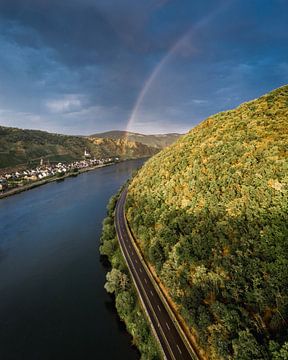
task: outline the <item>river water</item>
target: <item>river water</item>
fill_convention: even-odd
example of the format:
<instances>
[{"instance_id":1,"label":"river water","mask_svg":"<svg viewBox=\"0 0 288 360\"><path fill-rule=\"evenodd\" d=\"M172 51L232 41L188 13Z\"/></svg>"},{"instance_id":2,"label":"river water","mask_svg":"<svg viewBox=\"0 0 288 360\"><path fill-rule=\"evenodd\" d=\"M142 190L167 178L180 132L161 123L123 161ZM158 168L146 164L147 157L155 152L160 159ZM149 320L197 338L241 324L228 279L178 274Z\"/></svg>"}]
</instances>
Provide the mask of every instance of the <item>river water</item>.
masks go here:
<instances>
[{"instance_id":1,"label":"river water","mask_svg":"<svg viewBox=\"0 0 288 360\"><path fill-rule=\"evenodd\" d=\"M106 267L101 263L98 249L102 221L106 213L106 206L109 199L125 181L135 169L142 165L143 160L133 160L98 169L58 183L52 183L0 200L0 360L93 359L138 359L139 355L136 349L131 346L131 339L116 314L112 297L106 293L104 287Z\"/></svg>"}]
</instances>

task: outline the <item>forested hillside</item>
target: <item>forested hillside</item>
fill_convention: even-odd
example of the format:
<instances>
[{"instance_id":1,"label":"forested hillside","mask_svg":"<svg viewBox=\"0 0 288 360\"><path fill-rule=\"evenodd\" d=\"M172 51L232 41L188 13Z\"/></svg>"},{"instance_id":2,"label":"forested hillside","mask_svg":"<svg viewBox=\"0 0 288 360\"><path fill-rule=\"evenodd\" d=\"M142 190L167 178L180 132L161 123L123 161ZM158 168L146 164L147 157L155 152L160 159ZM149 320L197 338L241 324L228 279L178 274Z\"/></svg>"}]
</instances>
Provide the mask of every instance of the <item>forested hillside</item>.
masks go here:
<instances>
[{"instance_id":1,"label":"forested hillside","mask_svg":"<svg viewBox=\"0 0 288 360\"><path fill-rule=\"evenodd\" d=\"M110 131L102 133L91 135L91 137L96 137L114 139L114 140L125 139L129 141L138 142L148 146L157 148L161 149L166 147L170 145L176 141L181 135L177 133L159 134L146 135L146 134L135 133L127 131L121 131L113 130L115 131Z\"/></svg>"},{"instance_id":2,"label":"forested hillside","mask_svg":"<svg viewBox=\"0 0 288 360\"><path fill-rule=\"evenodd\" d=\"M201 348L205 350L209 359L288 359L288 330L288 196L288 86L284 86L256 100L243 104L238 108L211 116L170 147L165 149L148 161L139 172L130 186L127 204L127 217L146 259L155 269Z\"/></svg>"},{"instance_id":3,"label":"forested hillside","mask_svg":"<svg viewBox=\"0 0 288 360\"><path fill-rule=\"evenodd\" d=\"M75 136L71 136L56 134L35 130L25 130L14 128L0 126L0 168L14 167L21 165L27 165L35 163L39 164L40 158L51 161L67 161L82 160L85 149L90 153L92 157L100 158L107 157L119 157L123 159L138 157L150 156L158 152L153 148L143 144L125 140L103 139L98 139Z\"/></svg>"}]
</instances>

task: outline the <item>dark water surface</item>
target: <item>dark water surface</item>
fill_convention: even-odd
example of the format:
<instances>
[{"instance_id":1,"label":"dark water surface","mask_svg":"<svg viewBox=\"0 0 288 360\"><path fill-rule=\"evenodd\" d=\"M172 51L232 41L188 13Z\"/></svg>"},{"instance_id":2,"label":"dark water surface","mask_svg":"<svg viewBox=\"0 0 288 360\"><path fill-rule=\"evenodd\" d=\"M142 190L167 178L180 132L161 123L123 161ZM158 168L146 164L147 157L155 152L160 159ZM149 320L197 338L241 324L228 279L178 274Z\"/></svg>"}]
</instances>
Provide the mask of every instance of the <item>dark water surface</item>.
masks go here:
<instances>
[{"instance_id":1,"label":"dark water surface","mask_svg":"<svg viewBox=\"0 0 288 360\"><path fill-rule=\"evenodd\" d=\"M123 324L119 322L114 309L113 301L103 288L105 280L105 269L100 261L98 249L102 221L106 213L106 207L108 200L143 161L137 160L122 163L83 174L75 178L68 178L63 182L50 184L0 200L0 360L13 359L41 360L52 359L136 359L140 356L131 345L131 338L127 335Z\"/></svg>"}]
</instances>

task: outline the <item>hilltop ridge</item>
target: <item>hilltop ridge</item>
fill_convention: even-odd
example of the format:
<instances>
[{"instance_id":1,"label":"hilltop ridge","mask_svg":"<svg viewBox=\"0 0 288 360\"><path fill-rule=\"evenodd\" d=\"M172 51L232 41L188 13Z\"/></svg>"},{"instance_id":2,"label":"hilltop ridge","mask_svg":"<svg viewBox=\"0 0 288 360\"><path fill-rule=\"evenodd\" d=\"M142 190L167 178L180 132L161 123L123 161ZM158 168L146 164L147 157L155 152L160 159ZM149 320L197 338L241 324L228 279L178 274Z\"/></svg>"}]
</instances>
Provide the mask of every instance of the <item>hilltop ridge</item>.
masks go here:
<instances>
[{"instance_id":1,"label":"hilltop ridge","mask_svg":"<svg viewBox=\"0 0 288 360\"><path fill-rule=\"evenodd\" d=\"M150 135L131 132L127 131L115 130L91 135L90 137L110 138L115 140L122 139L126 139L130 141L140 142L145 145L161 149L170 145L178 139L178 138L184 134L173 133L161 134L156 134Z\"/></svg>"},{"instance_id":2,"label":"hilltop ridge","mask_svg":"<svg viewBox=\"0 0 288 360\"><path fill-rule=\"evenodd\" d=\"M75 136L56 134L38 130L26 130L15 128L0 126L0 168L14 168L14 167L31 165L39 162L42 157L44 161L56 162L54 161L67 162L83 159L85 149L94 157L98 158L117 157L123 159L143 157L154 155L159 150L155 148L139 142L132 141L125 139L104 139L100 140L91 137Z\"/></svg>"}]
</instances>

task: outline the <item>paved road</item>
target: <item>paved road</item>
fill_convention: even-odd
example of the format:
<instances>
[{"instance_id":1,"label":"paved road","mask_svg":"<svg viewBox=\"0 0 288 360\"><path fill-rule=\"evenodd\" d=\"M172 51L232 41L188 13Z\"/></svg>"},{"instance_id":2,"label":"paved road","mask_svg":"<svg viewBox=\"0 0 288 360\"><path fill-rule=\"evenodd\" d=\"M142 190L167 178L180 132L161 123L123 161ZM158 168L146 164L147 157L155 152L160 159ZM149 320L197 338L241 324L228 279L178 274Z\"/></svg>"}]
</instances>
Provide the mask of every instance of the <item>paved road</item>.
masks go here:
<instances>
[{"instance_id":1,"label":"paved road","mask_svg":"<svg viewBox=\"0 0 288 360\"><path fill-rule=\"evenodd\" d=\"M116 209L115 220L116 229L121 248L135 283L138 293L141 298L160 343L166 358L175 360L198 359L196 355L192 356L189 352L178 331L170 317L146 271L145 267L142 264L131 240L128 230L126 226L124 208L126 198L127 190L124 190L121 195L117 203Z\"/></svg>"}]
</instances>

